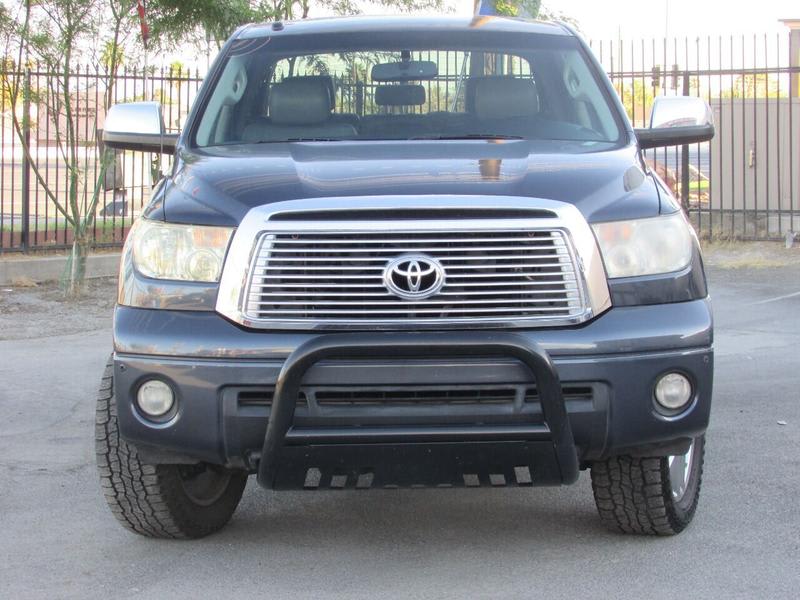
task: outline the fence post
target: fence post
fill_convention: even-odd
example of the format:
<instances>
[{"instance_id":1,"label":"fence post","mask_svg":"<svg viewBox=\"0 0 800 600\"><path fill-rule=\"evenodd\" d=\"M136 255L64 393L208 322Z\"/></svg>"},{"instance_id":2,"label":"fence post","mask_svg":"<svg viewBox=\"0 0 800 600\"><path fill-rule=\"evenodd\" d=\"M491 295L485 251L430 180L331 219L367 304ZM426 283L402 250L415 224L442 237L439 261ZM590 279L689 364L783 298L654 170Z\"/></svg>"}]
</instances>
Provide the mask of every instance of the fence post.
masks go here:
<instances>
[{"instance_id":1,"label":"fence post","mask_svg":"<svg viewBox=\"0 0 800 600\"><path fill-rule=\"evenodd\" d=\"M21 179L22 191L22 212L21 235L21 245L23 252L29 250L30 240L30 186L31 166L30 162L31 142L31 69L27 67L24 74L23 101L23 117L22 122L24 146L28 150L23 152L23 158Z\"/></svg>"},{"instance_id":2,"label":"fence post","mask_svg":"<svg viewBox=\"0 0 800 600\"><path fill-rule=\"evenodd\" d=\"M681 148L681 199L684 209L688 215L689 207L690 177L689 171L690 167L689 146L684 144ZM690 96L690 75L688 71L684 71L683 76L683 96Z\"/></svg>"},{"instance_id":3,"label":"fence post","mask_svg":"<svg viewBox=\"0 0 800 600\"><path fill-rule=\"evenodd\" d=\"M360 81L356 81L355 104L355 111L358 116L363 116L364 112L364 99L365 95L364 90L364 84Z\"/></svg>"}]
</instances>

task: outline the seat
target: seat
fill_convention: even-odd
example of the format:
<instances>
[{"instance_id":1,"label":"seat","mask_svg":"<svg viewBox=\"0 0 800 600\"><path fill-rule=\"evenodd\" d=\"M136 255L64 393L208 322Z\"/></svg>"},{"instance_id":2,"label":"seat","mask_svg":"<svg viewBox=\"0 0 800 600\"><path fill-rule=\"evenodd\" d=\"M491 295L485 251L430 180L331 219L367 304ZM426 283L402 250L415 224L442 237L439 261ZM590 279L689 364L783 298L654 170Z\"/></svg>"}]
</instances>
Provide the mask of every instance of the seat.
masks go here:
<instances>
[{"instance_id":1,"label":"seat","mask_svg":"<svg viewBox=\"0 0 800 600\"><path fill-rule=\"evenodd\" d=\"M359 116L353 113L336 112L336 87L333 78L329 75L304 75L302 76L292 76L284 78L283 82L291 81L314 80L324 83L328 90L330 99L330 105L332 113L330 118L333 122L340 123L349 124L357 128L359 124Z\"/></svg>"},{"instance_id":2,"label":"seat","mask_svg":"<svg viewBox=\"0 0 800 600\"><path fill-rule=\"evenodd\" d=\"M537 88L533 80L505 76L475 77L467 88L467 101L476 122L471 128L479 128L478 133L518 136L534 139L600 141L604 139L601 133L575 123L553 119L543 113Z\"/></svg>"},{"instance_id":3,"label":"seat","mask_svg":"<svg viewBox=\"0 0 800 600\"><path fill-rule=\"evenodd\" d=\"M366 116L361 119L360 131L363 137L369 139L393 139L422 136L426 135L429 130L429 125L425 115L418 113L394 113L389 111L396 108L405 107L423 106L426 101L426 92L424 86L417 84L405 84L401 85L380 85L375 87L374 96L374 103L385 111L378 114Z\"/></svg>"},{"instance_id":4,"label":"seat","mask_svg":"<svg viewBox=\"0 0 800 600\"><path fill-rule=\"evenodd\" d=\"M508 76L487 76L472 79L468 87L468 93L472 95L469 108L479 120L490 120L520 117L531 117L539 114L540 106L538 92L534 80L517 78Z\"/></svg>"},{"instance_id":5,"label":"seat","mask_svg":"<svg viewBox=\"0 0 800 600\"><path fill-rule=\"evenodd\" d=\"M474 115L481 133L493 133L511 135L525 135L535 128L538 122L536 118L540 111L540 100L534 80L505 76L472 77L467 83L466 92L466 102L468 111Z\"/></svg>"},{"instance_id":6,"label":"seat","mask_svg":"<svg viewBox=\"0 0 800 600\"><path fill-rule=\"evenodd\" d=\"M271 86L268 103L268 117L259 119L245 127L242 135L243 141L250 143L269 142L303 138L352 138L356 136L356 131L352 124L332 119L332 102L329 85L324 77L292 77Z\"/></svg>"}]
</instances>

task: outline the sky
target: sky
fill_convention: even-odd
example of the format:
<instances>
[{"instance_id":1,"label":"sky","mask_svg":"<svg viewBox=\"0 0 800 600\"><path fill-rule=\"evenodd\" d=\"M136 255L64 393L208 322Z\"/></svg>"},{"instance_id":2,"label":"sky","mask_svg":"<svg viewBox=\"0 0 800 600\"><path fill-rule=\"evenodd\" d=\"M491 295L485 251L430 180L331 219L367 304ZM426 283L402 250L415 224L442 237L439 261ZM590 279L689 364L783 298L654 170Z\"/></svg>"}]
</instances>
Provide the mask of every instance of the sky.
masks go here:
<instances>
[{"instance_id":1,"label":"sky","mask_svg":"<svg viewBox=\"0 0 800 600\"><path fill-rule=\"evenodd\" d=\"M668 37L673 38L740 35L766 34L773 36L787 33L787 29L779 20L783 18L800 19L800 0L543 0L544 5L552 10L560 11L578 20L584 36L589 39L606 41L621 39L625 41ZM473 14L475 0L444 0L453 14L468 16ZM376 10L374 6L364 6L365 12L392 12L384 10ZM324 11L318 11L311 16L324 16Z\"/></svg>"},{"instance_id":2,"label":"sky","mask_svg":"<svg viewBox=\"0 0 800 600\"><path fill-rule=\"evenodd\" d=\"M720 35L750 33L780 33L787 30L778 20L782 18L800 18L800 0L544 0L545 7L561 11L577 19L585 36L594 39L616 39L620 34L624 39L672 36ZM451 0L450 4L457 14L467 15L472 13L474 0Z\"/></svg>"}]
</instances>

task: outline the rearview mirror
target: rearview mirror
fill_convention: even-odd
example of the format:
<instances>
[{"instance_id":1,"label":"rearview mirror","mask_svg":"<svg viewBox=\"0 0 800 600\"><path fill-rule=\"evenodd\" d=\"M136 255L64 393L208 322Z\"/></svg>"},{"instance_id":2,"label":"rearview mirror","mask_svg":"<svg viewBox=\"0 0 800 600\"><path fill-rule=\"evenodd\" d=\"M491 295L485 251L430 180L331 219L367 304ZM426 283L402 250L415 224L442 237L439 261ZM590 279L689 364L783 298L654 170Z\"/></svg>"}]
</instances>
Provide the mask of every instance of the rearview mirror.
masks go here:
<instances>
[{"instance_id":1,"label":"rearview mirror","mask_svg":"<svg viewBox=\"0 0 800 600\"><path fill-rule=\"evenodd\" d=\"M701 98L676 96L674 97L660 96L655 99L651 113L650 127L645 129L636 129L635 132L641 149L681 145L706 142L712 139L715 134L714 120L713 113L707 103Z\"/></svg>"},{"instance_id":2,"label":"rearview mirror","mask_svg":"<svg viewBox=\"0 0 800 600\"><path fill-rule=\"evenodd\" d=\"M156 102L136 102L134 103L120 104L112 106L106 116L103 134L103 140L107 146L115 149L170 154L175 152L179 135L166 133L160 104Z\"/></svg>"},{"instance_id":3,"label":"rearview mirror","mask_svg":"<svg viewBox=\"0 0 800 600\"><path fill-rule=\"evenodd\" d=\"M416 61L409 60L400 62L375 64L372 69L371 74L372 80L376 82L396 82L429 80L436 78L438 75L438 68L436 63L432 61Z\"/></svg>"}]
</instances>

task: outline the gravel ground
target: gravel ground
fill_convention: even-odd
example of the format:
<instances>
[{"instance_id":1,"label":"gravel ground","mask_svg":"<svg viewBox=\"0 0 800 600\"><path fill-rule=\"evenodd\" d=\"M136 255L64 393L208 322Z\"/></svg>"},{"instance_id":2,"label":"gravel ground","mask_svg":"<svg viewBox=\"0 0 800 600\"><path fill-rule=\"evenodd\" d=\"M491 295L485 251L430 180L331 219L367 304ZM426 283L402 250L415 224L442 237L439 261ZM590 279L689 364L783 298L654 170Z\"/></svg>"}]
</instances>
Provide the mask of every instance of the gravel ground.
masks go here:
<instances>
[{"instance_id":1,"label":"gravel ground","mask_svg":"<svg viewBox=\"0 0 800 600\"><path fill-rule=\"evenodd\" d=\"M67 300L57 283L48 283L37 285L31 282L25 287L0 287L0 340L21 340L56 335L66 335L108 329L111 325L113 309L116 299L116 278L88 280L85 295L77 299Z\"/></svg>"},{"instance_id":2,"label":"gravel ground","mask_svg":"<svg viewBox=\"0 0 800 600\"><path fill-rule=\"evenodd\" d=\"M555 489L410 490L358 492L266 493L251 481L234 519L224 531L204 540L186 543L148 540L127 533L114 522L100 494L93 461L93 394L109 350L114 281L92 282L91 293L77 304L63 303L55 286L0 291L0 401L5 414L0 423L0 598L299 598L754 598L796 598L800 582L800 361L800 263L792 254L782 267L754 268L732 259L722 267L714 248L708 258L717 325L715 397L700 508L692 526L678 537L663 539L632 538L605 532L596 516L587 475L574 486Z\"/></svg>"},{"instance_id":3,"label":"gravel ground","mask_svg":"<svg viewBox=\"0 0 800 600\"><path fill-rule=\"evenodd\" d=\"M783 267L791 268L800 265L800 239L792 248L786 249L785 243L773 242L755 242L749 243L727 242L712 242L703 244L703 251L706 264L710 266L725 270L778 268Z\"/></svg>"}]
</instances>

